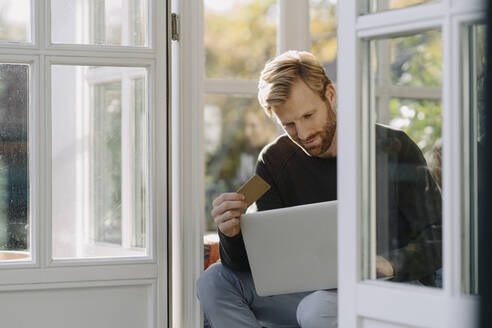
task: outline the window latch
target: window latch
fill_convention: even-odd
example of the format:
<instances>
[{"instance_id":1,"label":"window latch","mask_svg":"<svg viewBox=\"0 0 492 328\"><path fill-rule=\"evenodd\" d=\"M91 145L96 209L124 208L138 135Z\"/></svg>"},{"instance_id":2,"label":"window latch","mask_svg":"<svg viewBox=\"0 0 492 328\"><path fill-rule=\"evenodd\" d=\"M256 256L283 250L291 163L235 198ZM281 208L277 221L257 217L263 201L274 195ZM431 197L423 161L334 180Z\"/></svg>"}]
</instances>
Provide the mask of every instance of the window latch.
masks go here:
<instances>
[{"instance_id":1,"label":"window latch","mask_svg":"<svg viewBox=\"0 0 492 328\"><path fill-rule=\"evenodd\" d=\"M171 39L174 41L179 41L180 36L179 33L179 17L176 13L172 13L171 16Z\"/></svg>"}]
</instances>

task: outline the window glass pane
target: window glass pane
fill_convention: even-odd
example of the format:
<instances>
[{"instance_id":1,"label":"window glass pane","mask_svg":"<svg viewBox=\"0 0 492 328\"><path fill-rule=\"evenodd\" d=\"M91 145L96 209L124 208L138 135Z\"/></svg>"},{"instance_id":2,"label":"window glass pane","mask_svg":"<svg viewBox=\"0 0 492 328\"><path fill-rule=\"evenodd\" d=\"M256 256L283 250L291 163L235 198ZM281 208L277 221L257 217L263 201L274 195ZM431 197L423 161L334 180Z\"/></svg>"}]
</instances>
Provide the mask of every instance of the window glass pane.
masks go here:
<instances>
[{"instance_id":1,"label":"window glass pane","mask_svg":"<svg viewBox=\"0 0 492 328\"><path fill-rule=\"evenodd\" d=\"M51 0L51 19L52 43L85 44L103 45L114 46L132 46L143 47L148 46L148 0L88 0L84 1L76 0Z\"/></svg>"},{"instance_id":2,"label":"window glass pane","mask_svg":"<svg viewBox=\"0 0 492 328\"><path fill-rule=\"evenodd\" d=\"M148 129L146 69L133 67L97 67L53 65L52 70L52 205L53 258L73 258L135 256L147 256L148 234L148 150L147 141Z\"/></svg>"},{"instance_id":3,"label":"window glass pane","mask_svg":"<svg viewBox=\"0 0 492 328\"><path fill-rule=\"evenodd\" d=\"M29 100L29 65L21 64L0 64L0 261L28 259L30 255L30 226L29 203L29 176L28 153L28 122Z\"/></svg>"},{"instance_id":4,"label":"window glass pane","mask_svg":"<svg viewBox=\"0 0 492 328\"><path fill-rule=\"evenodd\" d=\"M336 16L337 0L309 0L310 10L310 22L311 46L311 51L322 64L327 74L332 81L336 81L337 35L337 20Z\"/></svg>"},{"instance_id":5,"label":"window glass pane","mask_svg":"<svg viewBox=\"0 0 492 328\"><path fill-rule=\"evenodd\" d=\"M438 1L436 0L368 0L367 4L369 7L371 13L381 11L403 8L420 4L428 3Z\"/></svg>"},{"instance_id":6,"label":"window glass pane","mask_svg":"<svg viewBox=\"0 0 492 328\"><path fill-rule=\"evenodd\" d=\"M31 0L0 0L0 40L4 41L21 42L31 42Z\"/></svg>"},{"instance_id":7,"label":"window glass pane","mask_svg":"<svg viewBox=\"0 0 492 328\"><path fill-rule=\"evenodd\" d=\"M470 182L470 209L469 222L465 222L464 257L466 283L465 290L470 293L475 294L479 294L478 277L478 218L485 198L481 176L484 175L485 168L483 164L485 132L484 125L486 112L485 103L485 96L484 92L485 88L486 58L486 28L484 24L468 26L467 30L468 38L467 57L469 62L464 64L465 69L468 73L464 80L468 80L469 92L468 90L469 99L464 99L465 106L469 108L470 116Z\"/></svg>"},{"instance_id":8,"label":"window glass pane","mask_svg":"<svg viewBox=\"0 0 492 328\"><path fill-rule=\"evenodd\" d=\"M391 81L393 85L404 86L433 87L439 87L441 84L442 76L441 65L442 61L441 44L441 32L433 31L416 35L388 40L389 45L383 45L384 41L381 43L380 52L381 56L385 50L389 47L390 53L391 67L389 67L391 74Z\"/></svg>"},{"instance_id":9,"label":"window glass pane","mask_svg":"<svg viewBox=\"0 0 492 328\"><path fill-rule=\"evenodd\" d=\"M210 231L217 231L211 215L212 201L222 193L234 191L250 178L254 174L257 157L263 147L276 138L278 131L275 122L267 116L259 105L256 97L247 98L223 95L207 95L205 101L205 138L204 143L205 147L206 173L205 179L206 185L206 229Z\"/></svg>"},{"instance_id":10,"label":"window glass pane","mask_svg":"<svg viewBox=\"0 0 492 328\"><path fill-rule=\"evenodd\" d=\"M369 41L370 56L369 65L369 125L368 135L369 145L369 183L367 191L369 195L369 217L365 221L364 279L379 279L430 286L442 287L442 210L440 178L442 149L441 132L442 120L440 92L435 93L441 85L441 33L437 30L416 35L383 40ZM416 85L399 83L400 79L393 76L402 76L402 71L408 72L411 81L419 81ZM436 59L427 61L423 70L420 56Z\"/></svg>"},{"instance_id":11,"label":"window glass pane","mask_svg":"<svg viewBox=\"0 0 492 328\"><path fill-rule=\"evenodd\" d=\"M204 38L206 62L206 76L210 78L236 78L257 79L266 61L276 55L276 37L277 5L275 0L235 0L231 1L211 0L204 0L204 17L205 31Z\"/></svg>"}]
</instances>

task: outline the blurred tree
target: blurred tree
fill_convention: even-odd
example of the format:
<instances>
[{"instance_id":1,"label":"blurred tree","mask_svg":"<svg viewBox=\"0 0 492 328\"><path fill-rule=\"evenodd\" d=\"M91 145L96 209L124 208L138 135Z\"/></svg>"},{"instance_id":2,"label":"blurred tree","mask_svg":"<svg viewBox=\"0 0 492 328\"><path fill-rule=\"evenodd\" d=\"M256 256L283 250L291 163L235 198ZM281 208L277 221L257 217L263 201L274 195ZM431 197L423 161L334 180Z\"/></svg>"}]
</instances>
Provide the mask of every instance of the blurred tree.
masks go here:
<instances>
[{"instance_id":1,"label":"blurred tree","mask_svg":"<svg viewBox=\"0 0 492 328\"><path fill-rule=\"evenodd\" d=\"M404 86L416 88L435 87L442 87L442 44L440 31L429 31L423 33L391 39L389 44L391 52L391 83L396 86ZM442 136L442 113L440 101L417 99L403 99L393 98L390 102L390 125L404 130L409 136L421 149L426 156L434 145Z\"/></svg>"},{"instance_id":2,"label":"blurred tree","mask_svg":"<svg viewBox=\"0 0 492 328\"><path fill-rule=\"evenodd\" d=\"M247 1L234 0L231 8L226 11L215 10L205 2L205 33L204 37L205 51L205 68L206 76L210 78L243 78L257 80L265 62L276 55L276 37L277 5L275 0L251 0Z\"/></svg>"}]
</instances>

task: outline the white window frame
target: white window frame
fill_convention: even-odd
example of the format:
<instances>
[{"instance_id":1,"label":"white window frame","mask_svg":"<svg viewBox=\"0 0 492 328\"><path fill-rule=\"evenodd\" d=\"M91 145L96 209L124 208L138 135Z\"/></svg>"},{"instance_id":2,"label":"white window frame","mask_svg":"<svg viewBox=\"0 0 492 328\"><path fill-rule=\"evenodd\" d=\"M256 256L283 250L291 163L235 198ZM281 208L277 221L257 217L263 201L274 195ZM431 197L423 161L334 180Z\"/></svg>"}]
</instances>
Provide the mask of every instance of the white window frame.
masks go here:
<instances>
[{"instance_id":1,"label":"white window frame","mask_svg":"<svg viewBox=\"0 0 492 328\"><path fill-rule=\"evenodd\" d=\"M108 249L113 248L116 256L120 250L114 247L119 245L125 249L130 249L135 232L134 222L132 218L134 211L134 205L132 201L135 195L135 180L132 175L134 169L132 160L135 156L135 149L134 140L131 136L132 125L134 123L129 116L129 110L134 99L134 95L131 88L132 83L139 78L143 78L147 82L150 78L146 72L142 73L141 68L148 69L154 71L153 64L149 62L150 66L139 66L143 63L139 63L138 67L134 66L130 68L123 67L118 71L106 72L104 69L90 70L86 76L89 88L94 87L99 84L103 84L117 82L121 82L122 134L122 145L132 145L122 149L122 156L126 158L122 163L123 188L122 189L122 225L121 229L122 239L121 244L114 244L109 242L97 241L95 234L96 224L94 219L87 219L91 216L86 215L86 219L84 223L84 240L95 240L94 245ZM91 179L92 173L83 172L79 172L83 181ZM83 192L87 197L92 191L92 186L85 185ZM148 238L144 248L152 251L149 247L153 242ZM152 163L152 159L148 157L146 165ZM150 104L146 100L146 106L150 108ZM91 103L87 106L93 111ZM93 211L92 205L88 211ZM86 125L83 129L90 129ZM86 90L89 94L91 90ZM148 207L146 212L149 213ZM147 221L148 218L143 218ZM151 252L146 252L150 255ZM152 233L148 235L151 237ZM139 249L136 251L143 251Z\"/></svg>"},{"instance_id":2,"label":"white window frame","mask_svg":"<svg viewBox=\"0 0 492 328\"><path fill-rule=\"evenodd\" d=\"M203 112L203 94L208 93L248 96L256 98L257 92L257 81L240 79L229 80L221 79L204 79L203 18L203 3L192 0L172 0L172 11L179 15L180 41L173 43L172 50L173 63L172 68L172 103L172 169L173 173L172 188L172 233L173 237L172 264L172 327L200 327L203 323L196 288L196 282L203 269L204 197L205 185L204 181ZM277 54L289 49L310 50L309 21L309 0L278 0L279 16L277 31Z\"/></svg>"},{"instance_id":3,"label":"white window frame","mask_svg":"<svg viewBox=\"0 0 492 328\"><path fill-rule=\"evenodd\" d=\"M134 47L59 44L51 44L50 0L31 0L32 15L31 43L0 42L0 60L4 63L30 63L29 140L29 161L31 248L32 260L28 262L17 261L0 263L0 291L44 290L52 288L93 287L139 285L148 285L153 290L150 294L149 327L168 327L168 249L167 245L168 181L167 144L168 96L165 91L168 84L167 70L168 60L167 23L168 1L149 0L148 17L148 48ZM51 95L50 64L128 66L143 66L148 68L148 91L147 98L149 117L149 151L152 155L149 159L149 201L150 205L149 244L149 256L143 259L137 258L90 259L53 261L51 257L51 142L52 135L50 99Z\"/></svg>"},{"instance_id":4,"label":"white window frame","mask_svg":"<svg viewBox=\"0 0 492 328\"><path fill-rule=\"evenodd\" d=\"M67 57L59 56L46 56L46 67L53 65L109 66L120 67L134 67L147 69L147 80L148 88L147 92L148 114L148 128L147 135L150 135L156 128L151 125L154 120L155 111L153 111L155 99L153 97L154 91L152 87L155 73L155 61L149 58L132 58L78 57ZM118 256L122 253L126 253L124 249L114 249L113 253L115 257L111 259L101 258L61 259L51 260L52 248L52 244L48 245L47 262L54 266L63 265L78 265L82 262L92 266L93 263L104 264L109 264L115 262L143 262L152 263L156 252L154 240L156 235L154 230L155 226L151 224L154 215L152 209L148 210L149 218L147 248L145 256ZM125 70L125 74L117 74L113 72L104 79L97 75L87 77L87 82L90 84L111 81L123 81L138 76L130 71ZM148 147L149 153L147 167L150 174L155 163L154 159L153 140L148 136ZM88 229L81 227L77 232L82 238L87 239ZM153 180L149 179L148 187L149 197L152 197L152 190L154 190ZM52 240L52 228L51 221L47 230L48 240ZM46 72L46 84L51 86L51 71ZM97 243L92 247L96 249L99 247L104 248L107 253L111 247L103 247L102 243ZM87 226L94 224L93 219L88 222L85 219L82 225ZM90 179L86 172L77 172L85 179ZM89 193L89 189L86 185L82 193ZM90 108L91 104L84 104L81 108ZM48 121L50 132L51 130L51 115ZM84 96L89 95L89 90L84 90ZM123 215L122 220L130 220L127 216ZM48 144L51 145L51 133L48 137L50 141ZM122 190L122 197L125 197L126 192ZM49 103L46 108L51 109L51 104ZM122 223L122 233L124 234L124 226ZM51 168L50 170L49 181L51 181ZM124 236L122 236L122 247L124 240ZM151 199L146 202L152 204ZM122 165L122 170L126 168ZM47 217L51 217L50 213ZM51 155L51 148L49 151Z\"/></svg>"},{"instance_id":5,"label":"white window frame","mask_svg":"<svg viewBox=\"0 0 492 328\"><path fill-rule=\"evenodd\" d=\"M363 1L339 1L338 96L339 151L338 156L339 179L345 183L338 184L339 208L339 235L346 237L339 240L339 327L471 327L477 323L478 297L464 294L462 287L462 265L461 240L462 218L465 213L463 205L467 196L463 191L463 166L468 154L464 152L462 139L464 134L461 105L461 88L459 76L461 41L459 37L460 24L481 20L485 11L480 1L442 0L438 2L390 11L358 16L358 7ZM443 136L443 289L405 285L381 281L361 281L362 273L362 215L364 199L361 191L365 183L361 180L363 169L363 159L367 152L361 145L362 130L366 123L363 118L363 92L361 81L368 81L361 67L363 40L397 35L436 28L442 31L443 70L442 97Z\"/></svg>"}]
</instances>

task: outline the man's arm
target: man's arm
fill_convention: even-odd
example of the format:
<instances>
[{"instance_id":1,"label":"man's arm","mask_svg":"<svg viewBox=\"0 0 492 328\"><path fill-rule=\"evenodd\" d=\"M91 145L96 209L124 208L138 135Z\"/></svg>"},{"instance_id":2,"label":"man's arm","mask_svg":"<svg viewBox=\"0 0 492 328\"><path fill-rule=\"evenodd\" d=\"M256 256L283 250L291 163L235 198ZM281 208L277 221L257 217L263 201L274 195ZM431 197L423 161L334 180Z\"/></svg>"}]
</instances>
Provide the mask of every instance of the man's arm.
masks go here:
<instances>
[{"instance_id":1,"label":"man's arm","mask_svg":"<svg viewBox=\"0 0 492 328\"><path fill-rule=\"evenodd\" d=\"M250 270L249 263L246 252L242 235L239 228L239 221L238 219L237 234L233 233L228 236L219 228L219 236L220 240L219 251L222 263L233 270L242 271L246 271ZM250 207L255 207L255 210L265 210L283 207L277 187L263 159L260 156L256 169L256 173L266 181L271 187L256 203Z\"/></svg>"}]
</instances>

